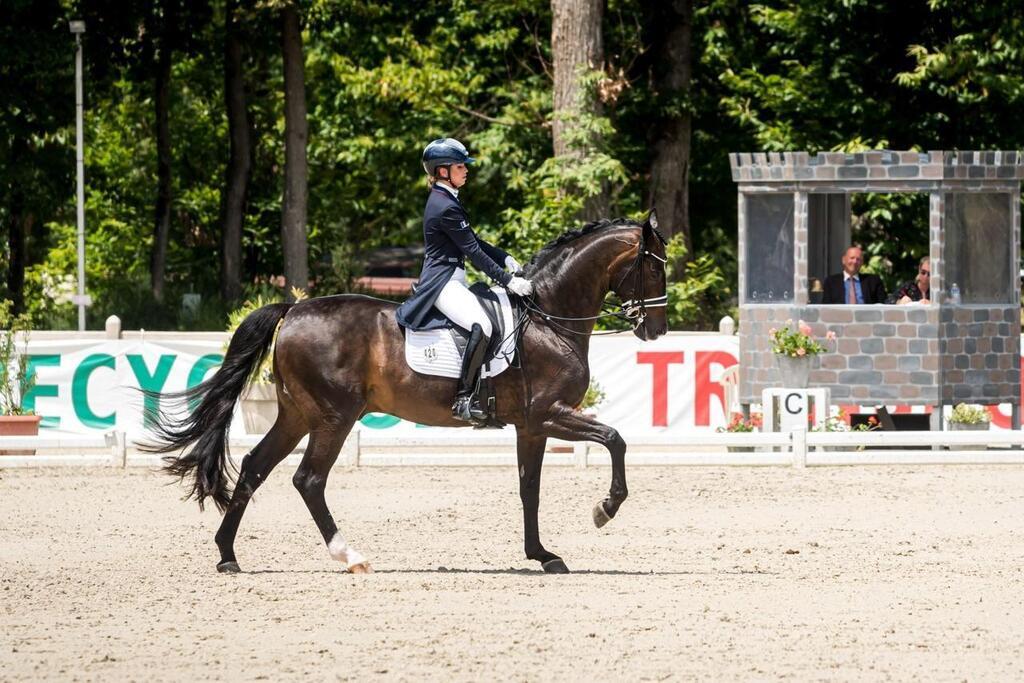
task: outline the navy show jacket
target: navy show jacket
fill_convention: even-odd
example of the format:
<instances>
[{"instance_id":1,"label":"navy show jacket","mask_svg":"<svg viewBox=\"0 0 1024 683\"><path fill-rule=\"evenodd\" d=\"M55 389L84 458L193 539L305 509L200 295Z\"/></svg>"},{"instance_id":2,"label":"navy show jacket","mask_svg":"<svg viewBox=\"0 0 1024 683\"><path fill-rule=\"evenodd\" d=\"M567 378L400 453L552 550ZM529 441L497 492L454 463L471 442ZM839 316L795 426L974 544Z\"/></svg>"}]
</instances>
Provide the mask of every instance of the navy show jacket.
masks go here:
<instances>
[{"instance_id":1,"label":"navy show jacket","mask_svg":"<svg viewBox=\"0 0 1024 683\"><path fill-rule=\"evenodd\" d=\"M478 269L500 284L507 285L512 276L502 268L508 253L477 237L460 202L447 189L434 185L428 195L423 219L425 252L423 266L414 294L398 307L397 318L400 325L411 330L426 330L446 327L450 324L443 314L433 306L444 286L451 278L456 268L464 268L466 257Z\"/></svg>"}]
</instances>

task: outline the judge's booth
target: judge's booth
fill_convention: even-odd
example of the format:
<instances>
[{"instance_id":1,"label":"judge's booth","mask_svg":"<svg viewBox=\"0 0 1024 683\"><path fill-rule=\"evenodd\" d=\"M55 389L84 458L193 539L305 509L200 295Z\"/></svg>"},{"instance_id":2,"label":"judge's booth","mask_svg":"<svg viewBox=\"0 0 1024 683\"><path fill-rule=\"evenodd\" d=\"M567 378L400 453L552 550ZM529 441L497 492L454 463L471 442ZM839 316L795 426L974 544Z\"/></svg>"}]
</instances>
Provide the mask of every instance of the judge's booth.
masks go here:
<instances>
[{"instance_id":1,"label":"judge's booth","mask_svg":"<svg viewBox=\"0 0 1024 683\"><path fill-rule=\"evenodd\" d=\"M808 323L818 339L833 331L838 338L810 371L809 387L827 391L826 402L861 405L910 405L947 406L962 402L988 405L1011 403L1015 429L1020 426L1020 183L1024 175L1024 152L877 151L861 153L731 153L732 176L738 187L740 348L739 403L761 403L766 390L781 388L782 382L770 345L769 330L799 319ZM931 303L904 305L823 305L821 285L829 274L841 272L841 257L851 241L851 197L858 193L919 193L927 196L927 226L931 275ZM940 411L932 411L931 428L941 428Z\"/></svg>"}]
</instances>

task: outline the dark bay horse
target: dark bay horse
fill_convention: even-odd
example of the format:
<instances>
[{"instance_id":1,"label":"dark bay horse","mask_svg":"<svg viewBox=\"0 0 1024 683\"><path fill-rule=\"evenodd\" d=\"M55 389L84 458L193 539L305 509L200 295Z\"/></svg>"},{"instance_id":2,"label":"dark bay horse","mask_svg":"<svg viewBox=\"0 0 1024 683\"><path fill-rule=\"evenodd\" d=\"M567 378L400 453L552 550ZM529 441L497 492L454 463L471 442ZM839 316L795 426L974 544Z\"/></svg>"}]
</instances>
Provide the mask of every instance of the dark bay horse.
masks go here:
<instances>
[{"instance_id":1,"label":"dark bay horse","mask_svg":"<svg viewBox=\"0 0 1024 683\"><path fill-rule=\"evenodd\" d=\"M449 411L457 380L416 374L404 361L404 337L395 319L395 304L359 295L339 295L265 306L246 318L232 337L223 364L211 378L191 390L168 397L183 403L199 403L195 410L177 425L168 417L156 416L154 452L183 453L166 457L166 471L191 482L191 493L201 505L209 497L225 513L215 539L222 558L216 567L223 572L239 572L234 549L236 533L249 499L278 463L309 433L308 445L293 479L332 555L354 573L370 570L365 558L345 543L327 507L324 494L328 475L356 421L369 412L387 413L426 425L464 427ZM642 224L624 219L596 222L568 232L546 245L524 269L536 287L518 351L522 368L510 368L494 379L498 419L516 427L519 482L524 517L526 558L539 561L546 572L567 573L565 562L542 546L538 530L539 484L547 438L598 442L611 453L612 475L609 495L594 508L593 517L598 528L614 517L626 496L625 443L616 430L576 410L589 385L588 340L609 290L617 294L638 338L649 341L667 332L665 246L653 214ZM234 405L250 376L270 348L280 321L273 357L279 414L275 425L244 459L233 492L228 471L227 438Z\"/></svg>"}]
</instances>

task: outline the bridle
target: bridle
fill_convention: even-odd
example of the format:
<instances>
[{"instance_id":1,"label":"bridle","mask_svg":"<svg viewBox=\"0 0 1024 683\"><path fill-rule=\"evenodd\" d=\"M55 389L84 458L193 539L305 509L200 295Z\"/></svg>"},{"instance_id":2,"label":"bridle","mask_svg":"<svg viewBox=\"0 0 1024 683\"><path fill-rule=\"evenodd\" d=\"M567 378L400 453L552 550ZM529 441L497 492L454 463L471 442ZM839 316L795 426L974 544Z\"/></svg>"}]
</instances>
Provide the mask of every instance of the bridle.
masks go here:
<instances>
[{"instance_id":1,"label":"bridle","mask_svg":"<svg viewBox=\"0 0 1024 683\"><path fill-rule=\"evenodd\" d=\"M667 262L667 258L660 257L646 248L646 240L642 238L639 245L637 255L633 262L623 275L615 289L619 289L628 276L635 270L637 282L633 289L635 298L624 301L620 304L621 313L628 320L635 321L633 327L634 332L646 320L648 307L655 308L666 307L668 298L667 293L658 297L644 298L644 286L643 267L645 258L649 257L661 263L663 270ZM660 234L653 232L660 239Z\"/></svg>"},{"instance_id":2,"label":"bridle","mask_svg":"<svg viewBox=\"0 0 1024 683\"><path fill-rule=\"evenodd\" d=\"M597 320L612 317L628 320L633 324L631 330L635 332L646 320L648 308L667 307L668 293L657 297L644 298L644 287L643 266L647 257L651 258L661 263L663 270L668 259L659 256L647 249L645 235L642 235L638 247L638 252L630 266L623 274L613 291L618 290L630 275L635 272L637 281L633 290L634 298L620 302L618 310L608 311L594 316L576 317L555 316L544 311L530 298L521 299L527 310L538 314L553 326L572 334L590 336L588 335L616 334L625 330L614 330L601 333L582 333L559 323L558 321L572 322ZM652 231L664 245L664 240L656 230Z\"/></svg>"}]
</instances>

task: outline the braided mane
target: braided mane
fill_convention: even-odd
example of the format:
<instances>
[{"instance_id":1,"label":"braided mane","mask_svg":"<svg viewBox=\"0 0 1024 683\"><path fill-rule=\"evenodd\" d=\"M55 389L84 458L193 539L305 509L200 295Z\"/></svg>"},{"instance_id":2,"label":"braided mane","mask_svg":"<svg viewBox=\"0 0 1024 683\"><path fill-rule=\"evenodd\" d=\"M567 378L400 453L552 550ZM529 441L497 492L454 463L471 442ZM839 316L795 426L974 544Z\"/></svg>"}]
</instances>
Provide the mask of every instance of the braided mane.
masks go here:
<instances>
[{"instance_id":1,"label":"braided mane","mask_svg":"<svg viewBox=\"0 0 1024 683\"><path fill-rule=\"evenodd\" d=\"M567 230L543 246L526 265L524 269L530 275L555 252L565 245L578 239L606 229L621 227L641 227L642 223L626 218L618 218L614 219L604 219L587 223L580 228Z\"/></svg>"}]
</instances>

